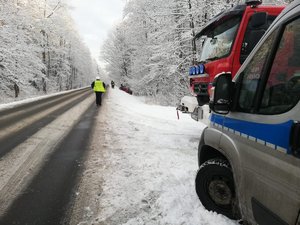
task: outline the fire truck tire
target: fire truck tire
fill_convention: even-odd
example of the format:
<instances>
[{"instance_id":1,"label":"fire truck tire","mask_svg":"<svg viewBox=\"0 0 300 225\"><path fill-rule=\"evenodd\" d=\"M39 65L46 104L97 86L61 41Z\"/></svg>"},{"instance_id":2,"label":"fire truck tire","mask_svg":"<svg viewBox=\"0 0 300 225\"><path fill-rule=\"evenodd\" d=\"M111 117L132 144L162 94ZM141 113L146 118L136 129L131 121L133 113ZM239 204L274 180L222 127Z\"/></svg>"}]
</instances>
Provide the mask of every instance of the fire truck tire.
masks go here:
<instances>
[{"instance_id":1,"label":"fire truck tire","mask_svg":"<svg viewBox=\"0 0 300 225\"><path fill-rule=\"evenodd\" d=\"M208 210L214 211L218 213L222 214L232 219L239 219L239 214L237 208L237 201L235 193L234 182L233 175L230 167L228 162L222 159L212 159L207 161L201 165L196 176L195 184L196 192L198 196L204 207Z\"/></svg>"}]
</instances>

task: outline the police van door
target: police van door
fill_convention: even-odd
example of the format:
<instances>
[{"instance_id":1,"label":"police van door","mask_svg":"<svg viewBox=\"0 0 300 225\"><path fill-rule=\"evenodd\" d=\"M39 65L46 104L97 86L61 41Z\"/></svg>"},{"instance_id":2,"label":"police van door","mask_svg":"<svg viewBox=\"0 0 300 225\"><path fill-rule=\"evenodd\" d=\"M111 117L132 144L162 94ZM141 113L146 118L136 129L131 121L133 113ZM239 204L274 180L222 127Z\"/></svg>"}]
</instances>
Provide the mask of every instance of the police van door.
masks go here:
<instances>
[{"instance_id":1,"label":"police van door","mask_svg":"<svg viewBox=\"0 0 300 225\"><path fill-rule=\"evenodd\" d=\"M300 23L300 16L286 19L286 23L274 27L256 53L249 58L241 69L241 73L236 82L238 89L235 101L235 110L227 115L224 122L224 130L228 130L229 134L234 141L239 153L239 159L241 167L240 182L237 186L242 213L254 224L267 225L273 224L282 225L294 225L299 218L300 200L300 163L299 154L291 148L291 139L300 139L299 131L300 111ZM226 138L226 133L221 140Z\"/></svg>"}]
</instances>

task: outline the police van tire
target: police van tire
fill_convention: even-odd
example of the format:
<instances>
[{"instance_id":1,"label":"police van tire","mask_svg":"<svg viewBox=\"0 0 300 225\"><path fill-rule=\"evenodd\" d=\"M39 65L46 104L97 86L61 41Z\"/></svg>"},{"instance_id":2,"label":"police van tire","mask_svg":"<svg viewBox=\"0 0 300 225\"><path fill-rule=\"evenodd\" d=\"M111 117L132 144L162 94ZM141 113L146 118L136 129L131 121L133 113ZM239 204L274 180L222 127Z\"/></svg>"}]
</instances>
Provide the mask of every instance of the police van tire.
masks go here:
<instances>
[{"instance_id":1,"label":"police van tire","mask_svg":"<svg viewBox=\"0 0 300 225\"><path fill-rule=\"evenodd\" d=\"M234 181L232 171L228 162L222 159L212 159L207 161L201 165L196 176L195 184L196 192L201 202L206 209L222 214L232 219L239 219L239 214L236 209L236 198L234 186Z\"/></svg>"}]
</instances>

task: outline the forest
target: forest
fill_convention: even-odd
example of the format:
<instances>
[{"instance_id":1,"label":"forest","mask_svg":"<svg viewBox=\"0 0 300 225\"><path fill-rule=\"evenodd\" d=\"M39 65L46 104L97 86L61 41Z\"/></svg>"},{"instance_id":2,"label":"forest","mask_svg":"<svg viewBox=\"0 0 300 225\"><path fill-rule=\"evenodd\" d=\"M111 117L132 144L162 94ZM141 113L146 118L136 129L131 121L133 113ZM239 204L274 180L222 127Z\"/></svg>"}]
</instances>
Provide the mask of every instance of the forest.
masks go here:
<instances>
[{"instance_id":1,"label":"forest","mask_svg":"<svg viewBox=\"0 0 300 225\"><path fill-rule=\"evenodd\" d=\"M82 40L75 28L74 23L70 15L68 5L62 1L58 0L0 0L0 93L0 103L4 103L20 99L52 93L82 87L88 85L100 71L95 59L92 59L88 48L84 45Z\"/></svg>"}]
</instances>

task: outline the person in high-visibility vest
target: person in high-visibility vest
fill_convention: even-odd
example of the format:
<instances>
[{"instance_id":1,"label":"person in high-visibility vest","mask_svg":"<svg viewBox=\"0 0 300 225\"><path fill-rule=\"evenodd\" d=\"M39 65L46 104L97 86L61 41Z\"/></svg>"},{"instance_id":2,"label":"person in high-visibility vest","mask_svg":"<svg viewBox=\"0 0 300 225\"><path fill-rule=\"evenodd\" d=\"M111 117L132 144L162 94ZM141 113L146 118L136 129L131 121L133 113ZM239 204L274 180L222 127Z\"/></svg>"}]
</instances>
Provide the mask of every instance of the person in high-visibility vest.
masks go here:
<instances>
[{"instance_id":1,"label":"person in high-visibility vest","mask_svg":"<svg viewBox=\"0 0 300 225\"><path fill-rule=\"evenodd\" d=\"M96 95L96 104L97 106L101 106L102 98L101 100L102 96L102 93L106 92L105 85L105 83L104 82L100 80L100 77L96 77L96 79L91 85L91 86L93 89Z\"/></svg>"}]
</instances>

